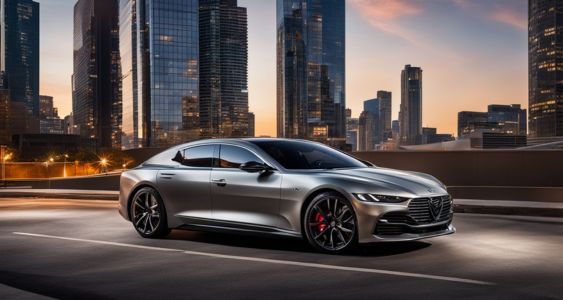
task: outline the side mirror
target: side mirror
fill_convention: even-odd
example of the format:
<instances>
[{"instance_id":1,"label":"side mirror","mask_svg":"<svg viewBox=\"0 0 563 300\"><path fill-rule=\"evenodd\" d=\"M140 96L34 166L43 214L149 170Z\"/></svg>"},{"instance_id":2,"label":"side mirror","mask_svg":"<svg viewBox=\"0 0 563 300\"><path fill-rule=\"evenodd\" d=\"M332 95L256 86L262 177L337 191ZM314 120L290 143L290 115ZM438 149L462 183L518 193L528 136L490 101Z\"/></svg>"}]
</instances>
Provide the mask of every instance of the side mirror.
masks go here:
<instances>
[{"instance_id":1,"label":"side mirror","mask_svg":"<svg viewBox=\"0 0 563 300\"><path fill-rule=\"evenodd\" d=\"M359 160L367 166L370 167L376 167L376 165L366 160L361 160L361 159Z\"/></svg>"},{"instance_id":2,"label":"side mirror","mask_svg":"<svg viewBox=\"0 0 563 300\"><path fill-rule=\"evenodd\" d=\"M272 169L271 167L266 164L257 162L255 161L249 161L251 162L247 162L240 165L240 169L247 172L254 173L267 171L271 171Z\"/></svg>"}]
</instances>

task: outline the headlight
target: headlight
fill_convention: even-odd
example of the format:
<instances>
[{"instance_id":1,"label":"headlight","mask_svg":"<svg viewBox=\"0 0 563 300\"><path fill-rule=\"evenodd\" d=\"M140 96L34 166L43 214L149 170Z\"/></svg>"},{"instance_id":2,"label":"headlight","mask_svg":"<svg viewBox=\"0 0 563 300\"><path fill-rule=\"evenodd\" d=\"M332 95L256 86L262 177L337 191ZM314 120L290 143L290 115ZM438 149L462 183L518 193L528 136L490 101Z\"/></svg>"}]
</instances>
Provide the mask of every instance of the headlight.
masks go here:
<instances>
[{"instance_id":1,"label":"headlight","mask_svg":"<svg viewBox=\"0 0 563 300\"><path fill-rule=\"evenodd\" d=\"M373 202L392 203L400 203L409 200L409 198L403 197L393 196L370 194L362 193L364 194L353 194L359 201L366 202Z\"/></svg>"}]
</instances>

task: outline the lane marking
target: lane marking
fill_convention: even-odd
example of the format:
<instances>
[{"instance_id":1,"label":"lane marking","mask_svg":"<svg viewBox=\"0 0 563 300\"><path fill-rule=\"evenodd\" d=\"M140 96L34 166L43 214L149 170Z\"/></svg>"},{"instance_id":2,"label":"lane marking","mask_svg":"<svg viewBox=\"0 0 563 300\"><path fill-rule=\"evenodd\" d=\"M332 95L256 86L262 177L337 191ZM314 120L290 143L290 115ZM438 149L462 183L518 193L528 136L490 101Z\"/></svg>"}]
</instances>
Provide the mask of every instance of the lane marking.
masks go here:
<instances>
[{"instance_id":1,"label":"lane marking","mask_svg":"<svg viewBox=\"0 0 563 300\"><path fill-rule=\"evenodd\" d=\"M478 285L495 285L495 283L483 281L462 278L415 273L366 268L352 267L333 265L314 263L300 262L296 261L271 259L242 256L218 254L194 251L187 251L179 249L157 247L105 241L65 237L41 234L18 232L13 232L13 234L23 236L45 238L72 241L83 242L123 247L170 252L180 252L184 254L225 259L256 262L283 265L295 266L322 269L336 270L352 272L366 273L388 275L404 277L427 279Z\"/></svg>"}]
</instances>

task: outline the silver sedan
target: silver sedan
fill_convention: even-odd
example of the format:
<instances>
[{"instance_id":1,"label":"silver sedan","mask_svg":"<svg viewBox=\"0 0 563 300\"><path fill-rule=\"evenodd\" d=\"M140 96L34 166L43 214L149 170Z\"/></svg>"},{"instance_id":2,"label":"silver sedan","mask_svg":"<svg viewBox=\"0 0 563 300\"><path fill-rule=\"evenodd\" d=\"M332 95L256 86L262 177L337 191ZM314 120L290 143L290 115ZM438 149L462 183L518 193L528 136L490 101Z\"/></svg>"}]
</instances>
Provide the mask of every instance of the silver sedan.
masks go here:
<instances>
[{"instance_id":1,"label":"silver sedan","mask_svg":"<svg viewBox=\"0 0 563 300\"><path fill-rule=\"evenodd\" d=\"M322 251L335 253L349 249L358 243L414 240L454 233L455 229L452 225L452 199L443 184L431 175L381 168L321 144L302 140L260 139L223 139L203 140L176 146L162 152L135 168L121 174L119 210L123 217L131 221L139 235L148 238L164 237L173 228L235 232L249 234L262 234L304 238L314 247Z\"/></svg>"}]
</instances>

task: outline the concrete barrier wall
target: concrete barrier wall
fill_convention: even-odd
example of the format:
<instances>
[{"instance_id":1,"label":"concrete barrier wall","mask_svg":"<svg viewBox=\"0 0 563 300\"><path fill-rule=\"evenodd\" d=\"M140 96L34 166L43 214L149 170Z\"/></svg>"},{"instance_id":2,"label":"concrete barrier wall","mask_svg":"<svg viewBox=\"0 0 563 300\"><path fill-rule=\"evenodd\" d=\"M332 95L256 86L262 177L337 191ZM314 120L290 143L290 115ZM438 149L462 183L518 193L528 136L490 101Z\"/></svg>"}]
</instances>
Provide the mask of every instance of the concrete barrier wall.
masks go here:
<instances>
[{"instance_id":1,"label":"concrete barrier wall","mask_svg":"<svg viewBox=\"0 0 563 300\"><path fill-rule=\"evenodd\" d=\"M439 152L356 152L352 154L361 159L367 160L379 166L407 170L417 171L431 174L439 179L449 186L504 186L535 187L563 187L563 151L461 151Z\"/></svg>"}]
</instances>

